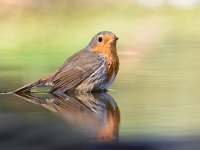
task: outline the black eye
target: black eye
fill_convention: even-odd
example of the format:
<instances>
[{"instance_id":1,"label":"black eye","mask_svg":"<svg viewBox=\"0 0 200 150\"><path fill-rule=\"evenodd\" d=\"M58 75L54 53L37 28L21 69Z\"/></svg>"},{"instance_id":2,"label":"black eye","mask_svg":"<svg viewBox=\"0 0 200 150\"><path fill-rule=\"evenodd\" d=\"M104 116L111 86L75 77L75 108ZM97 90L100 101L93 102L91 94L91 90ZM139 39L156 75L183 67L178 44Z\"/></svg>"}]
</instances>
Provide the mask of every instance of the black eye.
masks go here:
<instances>
[{"instance_id":1,"label":"black eye","mask_svg":"<svg viewBox=\"0 0 200 150\"><path fill-rule=\"evenodd\" d=\"M102 40L102 37L99 37L98 40L98 42L102 42L103 38Z\"/></svg>"}]
</instances>

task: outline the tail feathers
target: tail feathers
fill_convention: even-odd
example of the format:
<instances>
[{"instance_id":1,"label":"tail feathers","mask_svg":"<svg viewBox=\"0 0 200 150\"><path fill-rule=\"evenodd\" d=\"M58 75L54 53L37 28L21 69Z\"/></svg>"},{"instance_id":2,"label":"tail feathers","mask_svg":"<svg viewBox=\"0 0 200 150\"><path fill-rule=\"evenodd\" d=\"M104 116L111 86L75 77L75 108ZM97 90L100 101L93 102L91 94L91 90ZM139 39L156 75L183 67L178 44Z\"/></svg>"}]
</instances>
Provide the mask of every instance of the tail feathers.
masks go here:
<instances>
[{"instance_id":1,"label":"tail feathers","mask_svg":"<svg viewBox=\"0 0 200 150\"><path fill-rule=\"evenodd\" d=\"M36 87L40 87L45 86L46 80L41 79L41 80L36 81L22 87L14 91L14 93L18 93L25 92L23 93L27 92L30 92L31 90L32 89Z\"/></svg>"}]
</instances>

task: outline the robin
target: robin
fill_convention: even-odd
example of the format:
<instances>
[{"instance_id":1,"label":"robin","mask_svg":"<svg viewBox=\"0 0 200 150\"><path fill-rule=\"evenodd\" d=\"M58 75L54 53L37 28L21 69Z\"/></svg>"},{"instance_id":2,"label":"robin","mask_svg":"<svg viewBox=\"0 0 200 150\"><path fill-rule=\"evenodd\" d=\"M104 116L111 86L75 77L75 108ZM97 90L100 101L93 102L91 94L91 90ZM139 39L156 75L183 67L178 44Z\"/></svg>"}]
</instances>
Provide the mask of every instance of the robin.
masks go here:
<instances>
[{"instance_id":1,"label":"robin","mask_svg":"<svg viewBox=\"0 0 200 150\"><path fill-rule=\"evenodd\" d=\"M48 86L51 89L47 92L54 93L59 93L74 92L76 91L86 93L84 92L102 91L106 90L111 84L115 78L118 72L119 68L119 59L117 53L116 46L116 42L118 39L114 33L107 31L102 31L95 35L87 46L67 59L61 67L53 73L37 81L24 86L16 90L15 93L22 92L30 92L32 88L40 87L44 87Z\"/></svg>"}]
</instances>

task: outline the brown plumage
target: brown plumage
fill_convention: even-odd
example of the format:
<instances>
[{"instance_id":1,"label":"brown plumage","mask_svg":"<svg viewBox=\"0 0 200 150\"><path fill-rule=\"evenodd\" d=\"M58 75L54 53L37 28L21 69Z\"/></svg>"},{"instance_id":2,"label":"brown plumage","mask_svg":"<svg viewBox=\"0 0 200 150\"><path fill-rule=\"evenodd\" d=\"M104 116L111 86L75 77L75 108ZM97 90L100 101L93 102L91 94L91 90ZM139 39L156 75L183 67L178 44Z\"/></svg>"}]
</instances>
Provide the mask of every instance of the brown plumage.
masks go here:
<instances>
[{"instance_id":1,"label":"brown plumage","mask_svg":"<svg viewBox=\"0 0 200 150\"><path fill-rule=\"evenodd\" d=\"M57 70L53 73L35 82L29 84L23 87L16 90L15 92L30 92L31 89L38 87L49 86L50 88L49 92L55 93L59 93L73 91L86 92L97 91L101 91L106 89L112 82L116 76L119 68L119 61L116 48L116 42L118 38L111 32L107 31L103 31L94 36L88 46L75 54L66 60L64 64Z\"/></svg>"}]
</instances>

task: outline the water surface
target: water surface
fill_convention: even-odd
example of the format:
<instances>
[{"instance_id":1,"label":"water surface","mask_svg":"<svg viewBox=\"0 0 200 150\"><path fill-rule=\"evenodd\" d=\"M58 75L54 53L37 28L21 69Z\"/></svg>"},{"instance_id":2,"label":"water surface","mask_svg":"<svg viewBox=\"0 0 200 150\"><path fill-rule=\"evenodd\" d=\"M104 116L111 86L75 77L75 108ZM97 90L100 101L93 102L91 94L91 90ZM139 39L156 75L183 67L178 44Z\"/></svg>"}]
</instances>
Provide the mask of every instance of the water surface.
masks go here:
<instances>
[{"instance_id":1,"label":"water surface","mask_svg":"<svg viewBox=\"0 0 200 150\"><path fill-rule=\"evenodd\" d=\"M178 10L170 8L153 9L135 8L118 9L114 7L112 9L101 8L96 10L92 9L85 9L84 13L78 9L74 10L48 12L48 10L41 12L31 12L21 13L14 15L9 19L2 19L0 27L1 38L0 47L0 92L5 92L12 91L28 83L38 79L50 73L60 66L64 61L67 58L77 51L86 46L93 35L102 30L111 30L120 38L117 45L120 61L120 69L116 79L109 89L107 94L74 96L68 95L63 95L59 97L54 95L40 95L18 96L10 94L0 95L0 107L1 127L6 127L5 130L12 131L12 125L19 126L20 123L28 124L26 130L31 125L36 123L41 134L47 131L44 126L58 134L79 141L113 141L118 142L129 141L133 142L138 141L179 141L198 140L200 135L200 77L200 50L200 40L199 27L200 23L199 14L199 9ZM27 132L23 135L29 136L35 132ZM71 132L67 136L66 132Z\"/></svg>"}]
</instances>

